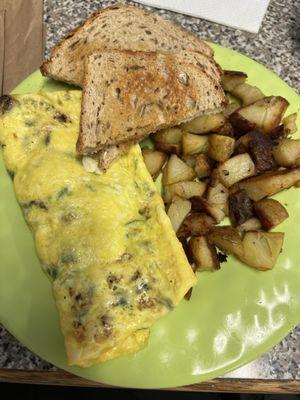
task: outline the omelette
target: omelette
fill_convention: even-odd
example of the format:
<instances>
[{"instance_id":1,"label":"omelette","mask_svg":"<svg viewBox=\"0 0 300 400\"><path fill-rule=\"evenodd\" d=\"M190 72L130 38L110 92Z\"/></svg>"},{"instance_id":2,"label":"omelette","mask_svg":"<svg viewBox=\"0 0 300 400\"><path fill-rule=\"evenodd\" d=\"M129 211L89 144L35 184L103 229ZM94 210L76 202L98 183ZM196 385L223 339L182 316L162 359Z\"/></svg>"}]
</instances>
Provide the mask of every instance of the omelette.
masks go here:
<instances>
[{"instance_id":1,"label":"omelette","mask_svg":"<svg viewBox=\"0 0 300 400\"><path fill-rule=\"evenodd\" d=\"M172 310L197 281L165 212L162 200L145 166L139 146L135 146L102 174L87 172L75 149L79 128L81 92L76 90L49 93L7 96L1 97L0 114L0 142L3 147L3 155L6 167L12 178L17 199L34 237L36 250L43 269L51 280L69 364L85 367L137 351L146 345L150 328L155 321Z\"/></svg>"}]
</instances>

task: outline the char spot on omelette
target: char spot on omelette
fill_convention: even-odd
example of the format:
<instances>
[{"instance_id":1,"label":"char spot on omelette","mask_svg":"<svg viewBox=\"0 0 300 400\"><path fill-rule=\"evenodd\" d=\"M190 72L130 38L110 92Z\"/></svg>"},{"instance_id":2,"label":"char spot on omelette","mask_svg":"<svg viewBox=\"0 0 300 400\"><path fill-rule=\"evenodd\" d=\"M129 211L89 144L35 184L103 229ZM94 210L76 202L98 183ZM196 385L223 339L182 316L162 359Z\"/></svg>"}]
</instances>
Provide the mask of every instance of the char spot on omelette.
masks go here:
<instances>
[{"instance_id":1,"label":"char spot on omelette","mask_svg":"<svg viewBox=\"0 0 300 400\"><path fill-rule=\"evenodd\" d=\"M1 103L0 120L0 141L2 145L5 164L13 179L16 196L35 239L36 250L44 270L51 279L65 342L69 363L84 367L138 350L145 345L151 325L175 306L195 282L195 277L165 213L162 200L144 164L139 146L135 146L104 173L99 175L84 171L80 157L76 156L75 145L79 130L80 103L81 91L66 91L52 93L9 96Z\"/></svg>"}]
</instances>

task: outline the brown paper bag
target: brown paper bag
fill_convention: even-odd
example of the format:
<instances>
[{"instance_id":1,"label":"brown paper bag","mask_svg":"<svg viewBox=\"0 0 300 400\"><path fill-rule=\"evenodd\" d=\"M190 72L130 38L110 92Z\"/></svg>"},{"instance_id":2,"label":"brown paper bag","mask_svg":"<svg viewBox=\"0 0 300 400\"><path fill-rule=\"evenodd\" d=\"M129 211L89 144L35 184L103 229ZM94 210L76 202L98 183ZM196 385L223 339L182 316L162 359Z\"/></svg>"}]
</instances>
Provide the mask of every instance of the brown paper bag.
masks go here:
<instances>
[{"instance_id":1,"label":"brown paper bag","mask_svg":"<svg viewBox=\"0 0 300 400\"><path fill-rule=\"evenodd\" d=\"M45 44L45 36L43 20L43 0L0 0L0 95L9 93L19 83L40 66L43 60Z\"/></svg>"}]
</instances>

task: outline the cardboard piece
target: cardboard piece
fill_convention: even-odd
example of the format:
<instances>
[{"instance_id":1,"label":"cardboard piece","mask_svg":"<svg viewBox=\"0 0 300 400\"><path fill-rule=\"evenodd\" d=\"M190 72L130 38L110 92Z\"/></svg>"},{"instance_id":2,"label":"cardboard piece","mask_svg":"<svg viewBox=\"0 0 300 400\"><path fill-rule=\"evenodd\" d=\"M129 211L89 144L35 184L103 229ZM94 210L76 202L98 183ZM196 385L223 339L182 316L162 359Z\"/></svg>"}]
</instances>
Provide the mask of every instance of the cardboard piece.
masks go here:
<instances>
[{"instance_id":1,"label":"cardboard piece","mask_svg":"<svg viewBox=\"0 0 300 400\"><path fill-rule=\"evenodd\" d=\"M0 0L0 95L8 93L16 87L19 83L40 66L43 60L45 45L45 26L43 22L43 0Z\"/></svg>"}]
</instances>

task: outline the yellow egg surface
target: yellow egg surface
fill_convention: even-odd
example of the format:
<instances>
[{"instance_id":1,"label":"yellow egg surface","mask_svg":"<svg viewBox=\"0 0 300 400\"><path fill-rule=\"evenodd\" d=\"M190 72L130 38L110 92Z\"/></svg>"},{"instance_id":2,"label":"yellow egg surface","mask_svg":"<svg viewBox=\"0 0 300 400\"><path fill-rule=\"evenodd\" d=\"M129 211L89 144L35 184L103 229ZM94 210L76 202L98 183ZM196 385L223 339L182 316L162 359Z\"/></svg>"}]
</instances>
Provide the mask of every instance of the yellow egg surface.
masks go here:
<instances>
[{"instance_id":1,"label":"yellow egg surface","mask_svg":"<svg viewBox=\"0 0 300 400\"><path fill-rule=\"evenodd\" d=\"M3 146L4 161L13 181L16 195L35 240L36 250L44 270L51 279L69 363L85 367L139 350L146 344L150 327L156 320L172 310L196 281L195 276L165 212L162 200L146 168L138 144L104 173L98 174L87 172L83 167L81 158L76 155L75 146L79 131L81 92L75 90L49 93L8 96L2 97L0 111L0 142Z\"/></svg>"}]
</instances>

